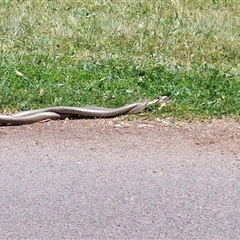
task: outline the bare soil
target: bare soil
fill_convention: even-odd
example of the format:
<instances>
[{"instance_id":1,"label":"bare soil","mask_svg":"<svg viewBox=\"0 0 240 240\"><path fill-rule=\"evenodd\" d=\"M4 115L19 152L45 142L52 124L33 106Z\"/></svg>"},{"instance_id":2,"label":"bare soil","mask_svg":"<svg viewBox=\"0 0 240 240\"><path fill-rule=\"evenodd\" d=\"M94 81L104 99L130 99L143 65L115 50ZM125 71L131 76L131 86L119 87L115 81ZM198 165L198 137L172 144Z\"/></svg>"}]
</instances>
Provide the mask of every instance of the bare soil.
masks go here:
<instances>
[{"instance_id":1,"label":"bare soil","mask_svg":"<svg viewBox=\"0 0 240 240\"><path fill-rule=\"evenodd\" d=\"M52 136L46 133L54 133L54 138L62 138L66 136L74 136L80 133L86 137L106 135L111 136L111 141L114 140L114 133L125 134L131 134L137 136L146 133L153 136L157 135L156 142L162 142L177 146L176 145L183 141L187 144L191 144L191 147L195 145L204 145L217 147L225 150L234 152L239 155L240 151L240 122L231 119L225 120L214 120L202 122L183 122L167 120L160 120L156 121L146 120L142 120L128 121L120 117L121 118L107 119L87 119L75 120L55 121L50 121L28 125L18 126L5 126L0 127L0 136L2 139L15 138L21 138L21 142L34 134L38 142L47 141L46 136L51 137ZM150 144L148 140L146 138L146 144Z\"/></svg>"},{"instance_id":2,"label":"bare soil","mask_svg":"<svg viewBox=\"0 0 240 240\"><path fill-rule=\"evenodd\" d=\"M111 119L96 119L53 121L29 125L0 127L0 204L1 208L0 219L0 239L7 239L239 239L240 231L240 123L233 120L214 120L202 123L177 122L170 120L142 120L128 121L123 117Z\"/></svg>"}]
</instances>

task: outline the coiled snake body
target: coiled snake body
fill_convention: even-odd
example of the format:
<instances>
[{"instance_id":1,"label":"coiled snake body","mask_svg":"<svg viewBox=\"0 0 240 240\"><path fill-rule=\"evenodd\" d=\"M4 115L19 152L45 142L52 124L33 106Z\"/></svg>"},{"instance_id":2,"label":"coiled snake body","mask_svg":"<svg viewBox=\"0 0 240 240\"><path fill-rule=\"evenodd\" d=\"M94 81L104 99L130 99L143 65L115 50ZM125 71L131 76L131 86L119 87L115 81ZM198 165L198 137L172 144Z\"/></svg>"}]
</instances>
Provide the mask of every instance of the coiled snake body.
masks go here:
<instances>
[{"instance_id":1,"label":"coiled snake body","mask_svg":"<svg viewBox=\"0 0 240 240\"><path fill-rule=\"evenodd\" d=\"M17 113L10 115L0 115L0 125L20 125L29 124L45 120L53 120L66 118L71 117L87 117L108 118L115 117L119 115L128 114L133 114L138 113L144 110L148 106L154 104L158 102L161 103L167 100L167 97L163 96L151 101L147 100L141 101L143 102L134 103L117 108L107 108L90 106L82 107L51 107L40 109L25 111Z\"/></svg>"}]
</instances>

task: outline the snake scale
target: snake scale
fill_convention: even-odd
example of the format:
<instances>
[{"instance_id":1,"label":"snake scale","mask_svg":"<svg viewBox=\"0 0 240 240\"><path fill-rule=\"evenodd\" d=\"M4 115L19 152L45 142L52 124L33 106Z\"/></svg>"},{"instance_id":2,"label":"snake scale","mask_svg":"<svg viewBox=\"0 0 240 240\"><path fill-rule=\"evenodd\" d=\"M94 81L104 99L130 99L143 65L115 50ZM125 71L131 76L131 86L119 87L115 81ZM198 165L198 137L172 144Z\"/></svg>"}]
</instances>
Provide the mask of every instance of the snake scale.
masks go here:
<instances>
[{"instance_id":1,"label":"snake scale","mask_svg":"<svg viewBox=\"0 0 240 240\"><path fill-rule=\"evenodd\" d=\"M0 125L20 125L29 124L45 120L54 120L68 118L82 117L89 118L87 117L105 118L109 118L114 117L125 114L135 114L143 111L146 107L156 103L160 103L164 102L168 99L166 96L162 96L152 101L148 100L143 100L145 101L130 104L117 108L108 108L91 106L79 107L64 107L66 106L53 107L31 110L21 112L10 115L0 115Z\"/></svg>"}]
</instances>

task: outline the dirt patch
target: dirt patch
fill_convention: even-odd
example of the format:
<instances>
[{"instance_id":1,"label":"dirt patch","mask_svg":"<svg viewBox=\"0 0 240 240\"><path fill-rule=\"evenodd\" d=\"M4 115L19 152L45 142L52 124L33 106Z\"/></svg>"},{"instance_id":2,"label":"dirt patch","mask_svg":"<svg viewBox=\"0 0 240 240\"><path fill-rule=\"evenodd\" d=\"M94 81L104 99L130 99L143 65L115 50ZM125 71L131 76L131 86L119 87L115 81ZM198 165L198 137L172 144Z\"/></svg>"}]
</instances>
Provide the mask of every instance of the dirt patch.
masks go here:
<instances>
[{"instance_id":1,"label":"dirt patch","mask_svg":"<svg viewBox=\"0 0 240 240\"><path fill-rule=\"evenodd\" d=\"M127 121L123 118L108 119L52 121L22 126L0 127L1 169L1 186L2 226L1 233L4 238L40 239L83 238L89 236L93 239L114 239L121 234L126 236L118 239L174 239L178 238L185 239L192 235L194 239L236 239L239 234L239 210L240 130L239 123L232 120L218 120L202 123L175 122L166 120L153 121L143 120Z\"/></svg>"},{"instance_id":2,"label":"dirt patch","mask_svg":"<svg viewBox=\"0 0 240 240\"><path fill-rule=\"evenodd\" d=\"M48 137L46 136L54 132L54 137L63 138L67 136L73 136L80 133L83 136L112 136L116 133L116 138L123 134L130 134L138 136L144 133L148 136L155 136L157 141L162 141L176 144L183 141L196 145L205 145L217 147L222 147L237 154L240 153L239 145L240 143L240 123L233 120L213 120L206 122L193 123L183 122L175 122L168 120L160 120L156 121L144 120L128 121L120 117L121 118L107 119L91 119L56 121L50 121L42 123L37 123L29 125L19 126L9 126L0 128L0 136L3 138L18 138L25 139L34 134L38 139Z\"/></svg>"}]
</instances>

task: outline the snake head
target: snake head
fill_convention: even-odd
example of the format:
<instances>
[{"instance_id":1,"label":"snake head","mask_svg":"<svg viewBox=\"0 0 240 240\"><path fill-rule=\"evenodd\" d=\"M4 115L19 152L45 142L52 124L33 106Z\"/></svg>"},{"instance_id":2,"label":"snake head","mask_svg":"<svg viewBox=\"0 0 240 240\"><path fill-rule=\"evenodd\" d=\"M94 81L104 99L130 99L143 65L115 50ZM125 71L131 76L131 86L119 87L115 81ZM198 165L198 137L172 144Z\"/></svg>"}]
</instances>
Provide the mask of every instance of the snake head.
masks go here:
<instances>
[{"instance_id":1,"label":"snake head","mask_svg":"<svg viewBox=\"0 0 240 240\"><path fill-rule=\"evenodd\" d=\"M159 103L166 102L170 100L171 99L167 96L159 96L158 99Z\"/></svg>"},{"instance_id":2,"label":"snake head","mask_svg":"<svg viewBox=\"0 0 240 240\"><path fill-rule=\"evenodd\" d=\"M158 98L152 101L148 101L147 106L148 106L158 103L162 106L164 103L166 106L167 101L169 101L169 97L165 96L159 96Z\"/></svg>"}]
</instances>

